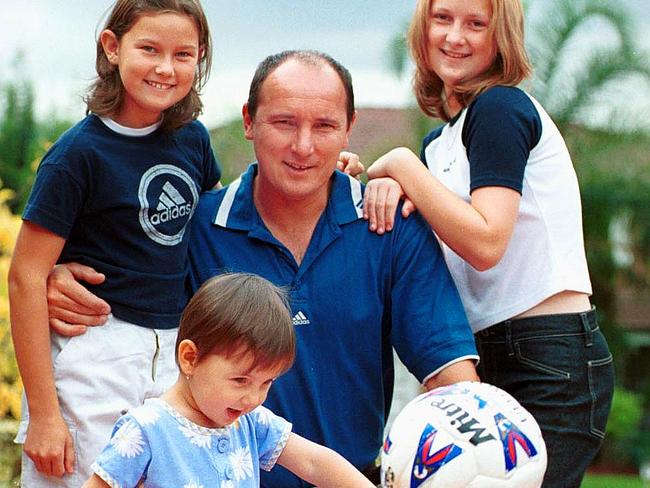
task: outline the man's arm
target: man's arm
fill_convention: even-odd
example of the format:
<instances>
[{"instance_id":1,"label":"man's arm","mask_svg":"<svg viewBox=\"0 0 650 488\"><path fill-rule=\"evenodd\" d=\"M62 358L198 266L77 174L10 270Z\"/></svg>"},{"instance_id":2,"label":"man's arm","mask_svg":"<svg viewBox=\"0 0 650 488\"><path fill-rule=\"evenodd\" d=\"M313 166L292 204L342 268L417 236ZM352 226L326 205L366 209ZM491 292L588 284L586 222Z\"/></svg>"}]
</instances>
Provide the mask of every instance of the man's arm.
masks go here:
<instances>
[{"instance_id":1,"label":"man's arm","mask_svg":"<svg viewBox=\"0 0 650 488\"><path fill-rule=\"evenodd\" d=\"M93 284L101 284L106 277L101 273L96 272L93 268L76 263L67 263L53 267L47 281L47 297L50 328L57 333L64 336L74 336L83 334L88 326L96 326L104 324L110 311L110 305L100 298L90 292L77 281L83 281Z\"/></svg>"},{"instance_id":2,"label":"man's arm","mask_svg":"<svg viewBox=\"0 0 650 488\"><path fill-rule=\"evenodd\" d=\"M435 388L463 381L481 381L476 372L475 363L473 360L467 359L452 364L446 367L437 374L430 377L425 381L424 386L428 392L429 391Z\"/></svg>"},{"instance_id":3,"label":"man's arm","mask_svg":"<svg viewBox=\"0 0 650 488\"><path fill-rule=\"evenodd\" d=\"M406 219L398 214L393 236L385 236L393 240L392 280L391 341L401 359L407 367L428 389L460 381L478 381L474 364L478 359L474 338L455 285L447 267L441 250L429 227L419 214Z\"/></svg>"}]
</instances>

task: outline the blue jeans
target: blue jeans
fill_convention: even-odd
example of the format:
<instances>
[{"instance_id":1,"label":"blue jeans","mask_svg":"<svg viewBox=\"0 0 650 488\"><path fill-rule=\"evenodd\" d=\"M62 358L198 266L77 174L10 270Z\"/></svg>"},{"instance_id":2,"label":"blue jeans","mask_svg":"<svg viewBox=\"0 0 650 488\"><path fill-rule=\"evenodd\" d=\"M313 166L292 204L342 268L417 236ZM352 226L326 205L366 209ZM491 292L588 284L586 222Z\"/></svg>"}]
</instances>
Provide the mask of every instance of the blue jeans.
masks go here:
<instances>
[{"instance_id":1,"label":"blue jeans","mask_svg":"<svg viewBox=\"0 0 650 488\"><path fill-rule=\"evenodd\" d=\"M543 488L579 488L584 473L601 446L611 405L614 383L613 362L607 343L597 324L595 308L588 312L539 316L505 321L475 334L477 345L481 360L477 369L482 381L496 385L514 396L536 419L543 433L548 455L548 463Z\"/></svg>"}]
</instances>

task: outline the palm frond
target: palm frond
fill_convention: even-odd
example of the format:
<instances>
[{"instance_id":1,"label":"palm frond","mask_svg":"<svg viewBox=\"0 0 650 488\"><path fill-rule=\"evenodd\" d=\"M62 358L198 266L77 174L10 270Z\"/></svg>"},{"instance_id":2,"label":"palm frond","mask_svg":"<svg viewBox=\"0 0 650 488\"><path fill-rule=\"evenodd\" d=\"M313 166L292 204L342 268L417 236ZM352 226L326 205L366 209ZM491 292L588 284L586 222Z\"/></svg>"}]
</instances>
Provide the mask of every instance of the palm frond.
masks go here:
<instances>
[{"instance_id":1,"label":"palm frond","mask_svg":"<svg viewBox=\"0 0 650 488\"><path fill-rule=\"evenodd\" d=\"M565 75L562 63L569 49L575 49L573 43L581 28L589 21L599 18L604 20L614 30L618 37L618 48L623 52L633 51L633 38L632 25L628 14L618 6L599 0L586 0L582 1L568 0L557 0L555 4L557 10L546 16L544 21L532 26L533 31L536 35L534 43L529 46L535 68L535 77L533 85L533 91L542 103L546 103L555 94ZM580 55L586 55L583 50Z\"/></svg>"},{"instance_id":2,"label":"palm frond","mask_svg":"<svg viewBox=\"0 0 650 488\"><path fill-rule=\"evenodd\" d=\"M650 81L650 68L645 59L635 53L624 52L621 48L593 54L579 72L573 74L571 92L563 95L555 91L555 96L561 98L560 102L552 105L558 108L552 113L556 122L561 127L571 122L575 122L582 109L592 105L597 97L602 93L604 88L614 82L636 74Z\"/></svg>"},{"instance_id":3,"label":"palm frond","mask_svg":"<svg viewBox=\"0 0 650 488\"><path fill-rule=\"evenodd\" d=\"M407 27L406 25L403 30L396 34L390 41L387 49L388 53L389 70L398 78L400 78L404 75L407 68L409 56L407 47L406 34L405 34Z\"/></svg>"}]
</instances>

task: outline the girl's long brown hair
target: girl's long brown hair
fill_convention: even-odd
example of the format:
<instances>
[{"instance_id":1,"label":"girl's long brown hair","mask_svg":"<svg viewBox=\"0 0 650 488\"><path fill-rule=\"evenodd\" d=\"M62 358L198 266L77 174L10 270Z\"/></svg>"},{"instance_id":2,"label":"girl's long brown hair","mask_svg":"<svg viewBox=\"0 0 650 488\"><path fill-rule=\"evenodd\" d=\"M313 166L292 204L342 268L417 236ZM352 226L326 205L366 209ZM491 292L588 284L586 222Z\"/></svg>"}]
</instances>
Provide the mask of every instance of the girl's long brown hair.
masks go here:
<instances>
[{"instance_id":1,"label":"girl's long brown hair","mask_svg":"<svg viewBox=\"0 0 650 488\"><path fill-rule=\"evenodd\" d=\"M194 20L199 34L199 55L194 82L188 95L171 107L165 110L161 129L168 132L180 127L195 119L201 114L203 106L199 95L209 76L212 60L212 52L211 39L207 20L199 0L117 0L103 28L112 31L119 41L122 37L137 21L144 14L169 12L187 15ZM125 90L117 67L110 63L106 56L100 40L98 38L96 48L96 67L97 77L89 88L84 100L87 106L87 113L91 112L101 116L111 117L120 112L123 103Z\"/></svg>"}]
</instances>

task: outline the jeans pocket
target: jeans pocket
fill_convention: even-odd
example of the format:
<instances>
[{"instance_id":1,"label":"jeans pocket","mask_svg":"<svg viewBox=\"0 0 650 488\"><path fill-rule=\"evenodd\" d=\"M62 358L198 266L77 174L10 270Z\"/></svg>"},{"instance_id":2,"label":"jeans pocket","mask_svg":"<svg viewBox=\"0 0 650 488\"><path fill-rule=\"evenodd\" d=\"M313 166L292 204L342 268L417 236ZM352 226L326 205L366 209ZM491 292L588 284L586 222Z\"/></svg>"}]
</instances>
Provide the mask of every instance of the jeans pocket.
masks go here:
<instances>
[{"instance_id":1,"label":"jeans pocket","mask_svg":"<svg viewBox=\"0 0 650 488\"><path fill-rule=\"evenodd\" d=\"M613 367L613 359L611 353L608 356L602 359L588 361L587 365L588 369L588 374L589 388L592 400L590 415L590 430L593 435L601 439L605 437L605 429L611 406L613 391L614 376Z\"/></svg>"},{"instance_id":2,"label":"jeans pocket","mask_svg":"<svg viewBox=\"0 0 650 488\"><path fill-rule=\"evenodd\" d=\"M516 341L513 345L516 356L520 363L539 373L566 380L571 380L571 372L570 361L568 364L564 358L571 353L571 343L564 344L565 340L554 338L538 338Z\"/></svg>"}]
</instances>

